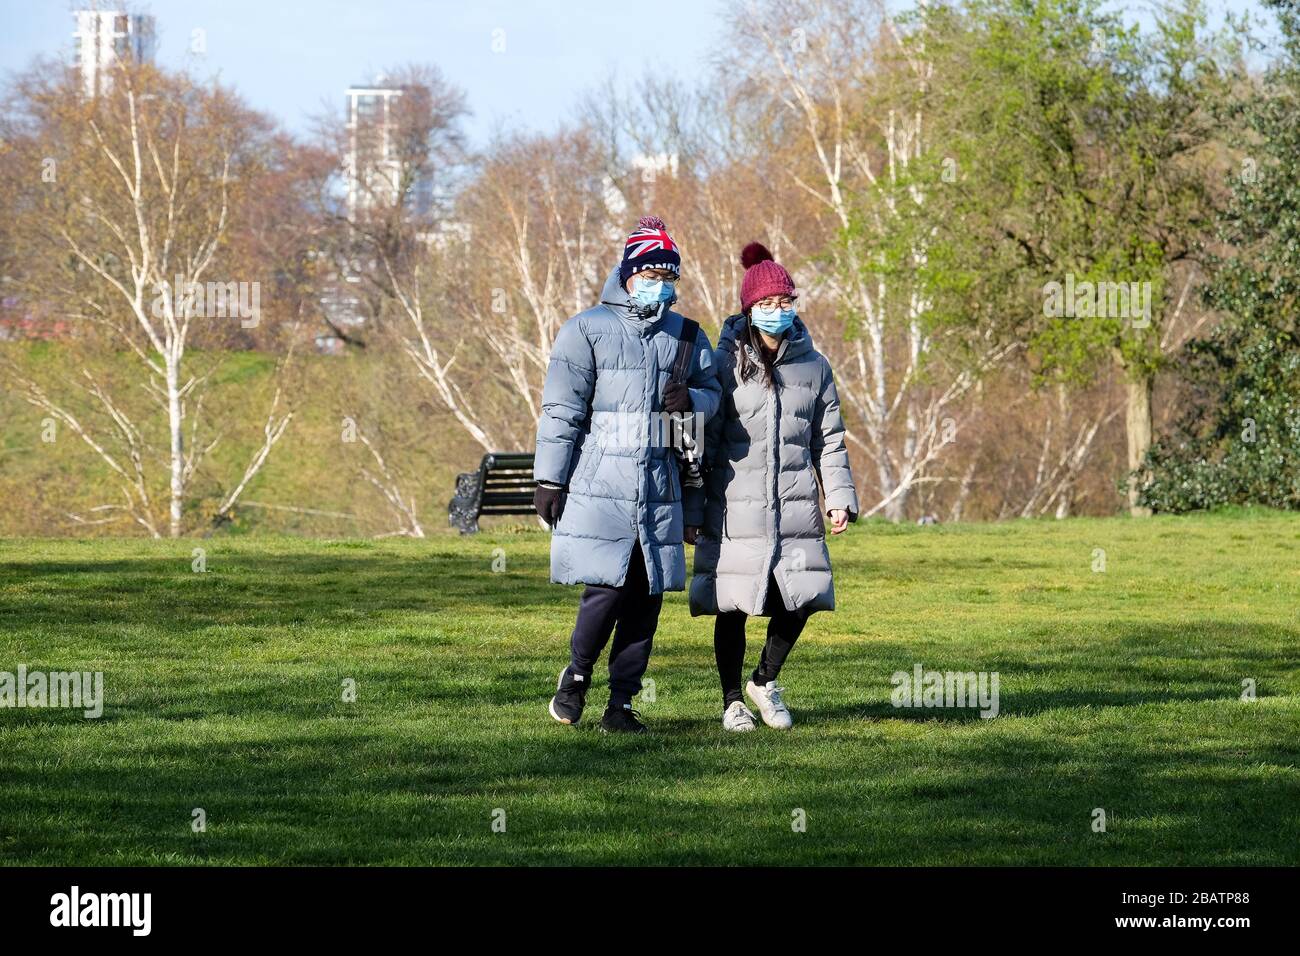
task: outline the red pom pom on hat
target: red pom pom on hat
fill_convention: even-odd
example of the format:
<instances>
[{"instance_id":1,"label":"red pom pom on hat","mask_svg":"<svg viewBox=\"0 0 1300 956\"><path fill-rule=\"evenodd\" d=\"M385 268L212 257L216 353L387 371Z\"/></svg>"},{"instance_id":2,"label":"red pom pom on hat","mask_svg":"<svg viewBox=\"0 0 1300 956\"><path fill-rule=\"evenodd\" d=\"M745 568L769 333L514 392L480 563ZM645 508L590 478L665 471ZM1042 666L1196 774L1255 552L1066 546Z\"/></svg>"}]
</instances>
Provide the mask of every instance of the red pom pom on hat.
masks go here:
<instances>
[{"instance_id":1,"label":"red pom pom on hat","mask_svg":"<svg viewBox=\"0 0 1300 956\"><path fill-rule=\"evenodd\" d=\"M638 227L645 229L654 229L667 230L665 222L659 217L651 215L643 216L638 219Z\"/></svg>"},{"instance_id":2,"label":"red pom pom on hat","mask_svg":"<svg viewBox=\"0 0 1300 956\"><path fill-rule=\"evenodd\" d=\"M751 242L742 249L741 256L742 266L747 269L760 262L773 260L773 256L767 248L760 242Z\"/></svg>"}]
</instances>

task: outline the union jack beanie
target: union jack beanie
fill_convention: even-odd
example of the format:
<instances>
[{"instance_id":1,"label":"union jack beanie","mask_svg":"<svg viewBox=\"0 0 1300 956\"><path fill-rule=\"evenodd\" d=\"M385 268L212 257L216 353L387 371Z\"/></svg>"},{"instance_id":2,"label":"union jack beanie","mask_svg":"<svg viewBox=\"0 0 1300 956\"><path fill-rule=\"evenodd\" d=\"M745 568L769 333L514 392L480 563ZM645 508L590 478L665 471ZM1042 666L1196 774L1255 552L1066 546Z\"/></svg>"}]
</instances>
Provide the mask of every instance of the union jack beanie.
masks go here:
<instances>
[{"instance_id":1,"label":"union jack beanie","mask_svg":"<svg viewBox=\"0 0 1300 956\"><path fill-rule=\"evenodd\" d=\"M643 216L638 221L637 227L629 236L626 241L619 273L621 283L626 283L629 277L639 272L650 269L664 269L680 276L680 256L678 246L669 234L663 220L655 216Z\"/></svg>"}]
</instances>

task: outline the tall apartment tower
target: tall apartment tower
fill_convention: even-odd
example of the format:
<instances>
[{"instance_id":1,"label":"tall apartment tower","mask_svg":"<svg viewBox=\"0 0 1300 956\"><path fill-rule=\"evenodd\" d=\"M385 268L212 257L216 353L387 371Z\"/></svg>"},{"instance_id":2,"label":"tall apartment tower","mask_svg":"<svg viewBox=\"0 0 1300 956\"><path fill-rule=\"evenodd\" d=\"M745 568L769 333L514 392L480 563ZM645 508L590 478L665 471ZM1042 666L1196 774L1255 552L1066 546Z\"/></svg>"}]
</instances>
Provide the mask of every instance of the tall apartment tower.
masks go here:
<instances>
[{"instance_id":1,"label":"tall apartment tower","mask_svg":"<svg viewBox=\"0 0 1300 956\"><path fill-rule=\"evenodd\" d=\"M119 10L86 9L75 11L77 27L74 37L76 41L76 64L81 76L85 95L93 96L103 91L111 80L111 70L116 61L152 62L155 52L155 23L153 15L132 14Z\"/></svg>"},{"instance_id":2,"label":"tall apartment tower","mask_svg":"<svg viewBox=\"0 0 1300 956\"><path fill-rule=\"evenodd\" d=\"M373 85L351 87L347 90L348 108L347 130L348 142L346 165L348 217L353 219L373 208L390 207L397 199L401 173L399 100L404 94L403 88L384 84L382 80ZM423 218L431 210L433 203L432 181L428 175L419 175L407 199L408 213Z\"/></svg>"}]
</instances>

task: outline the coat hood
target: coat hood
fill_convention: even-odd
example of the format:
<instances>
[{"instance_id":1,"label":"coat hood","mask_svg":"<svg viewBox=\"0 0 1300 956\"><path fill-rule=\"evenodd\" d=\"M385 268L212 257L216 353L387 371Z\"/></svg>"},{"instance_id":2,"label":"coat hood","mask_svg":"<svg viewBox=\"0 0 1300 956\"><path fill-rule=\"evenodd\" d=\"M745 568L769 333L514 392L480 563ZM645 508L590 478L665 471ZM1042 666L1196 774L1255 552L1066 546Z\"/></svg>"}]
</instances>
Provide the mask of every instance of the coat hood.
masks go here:
<instances>
[{"instance_id":1,"label":"coat hood","mask_svg":"<svg viewBox=\"0 0 1300 956\"><path fill-rule=\"evenodd\" d=\"M617 265L609 274L601 291L600 302L615 312L619 317L635 323L641 323L654 320L667 311L676 303L676 295L661 306L648 307L637 304L626 290L619 278L619 269Z\"/></svg>"}]
</instances>

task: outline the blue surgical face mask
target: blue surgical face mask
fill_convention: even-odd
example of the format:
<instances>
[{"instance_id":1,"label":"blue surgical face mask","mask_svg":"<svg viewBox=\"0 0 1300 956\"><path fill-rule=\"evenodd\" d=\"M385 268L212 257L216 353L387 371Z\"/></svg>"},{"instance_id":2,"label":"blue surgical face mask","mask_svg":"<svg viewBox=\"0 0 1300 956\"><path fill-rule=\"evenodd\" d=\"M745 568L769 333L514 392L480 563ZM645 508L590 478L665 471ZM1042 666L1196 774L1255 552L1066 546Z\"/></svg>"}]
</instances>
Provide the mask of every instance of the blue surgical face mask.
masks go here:
<instances>
[{"instance_id":1,"label":"blue surgical face mask","mask_svg":"<svg viewBox=\"0 0 1300 956\"><path fill-rule=\"evenodd\" d=\"M764 311L761 307L756 305L751 310L751 320L756 328L771 335L779 335L790 329L798 313L795 309L782 310L778 308L770 311Z\"/></svg>"},{"instance_id":2,"label":"blue surgical face mask","mask_svg":"<svg viewBox=\"0 0 1300 956\"><path fill-rule=\"evenodd\" d=\"M659 279L651 279L647 277L637 276L634 280L632 298L637 304L644 306L651 306L670 301L673 297L675 289L673 284Z\"/></svg>"}]
</instances>

